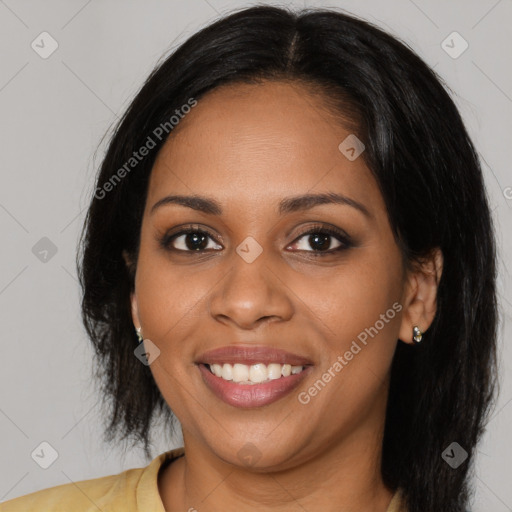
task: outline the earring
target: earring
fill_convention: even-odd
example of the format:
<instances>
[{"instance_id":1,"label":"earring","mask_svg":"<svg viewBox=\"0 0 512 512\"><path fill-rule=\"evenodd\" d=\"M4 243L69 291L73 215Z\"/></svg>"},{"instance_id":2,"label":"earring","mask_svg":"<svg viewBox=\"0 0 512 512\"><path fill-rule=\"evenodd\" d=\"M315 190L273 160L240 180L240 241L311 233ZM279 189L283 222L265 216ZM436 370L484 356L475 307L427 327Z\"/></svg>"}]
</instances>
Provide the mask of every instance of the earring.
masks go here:
<instances>
[{"instance_id":1,"label":"earring","mask_svg":"<svg viewBox=\"0 0 512 512\"><path fill-rule=\"evenodd\" d=\"M137 329L136 327L136 331L139 342L142 342L143 341L143 337L141 333L141 327L138 327Z\"/></svg>"},{"instance_id":2,"label":"earring","mask_svg":"<svg viewBox=\"0 0 512 512\"><path fill-rule=\"evenodd\" d=\"M413 339L416 344L418 344L421 342L423 334L420 329L416 326L414 326L413 329Z\"/></svg>"}]
</instances>

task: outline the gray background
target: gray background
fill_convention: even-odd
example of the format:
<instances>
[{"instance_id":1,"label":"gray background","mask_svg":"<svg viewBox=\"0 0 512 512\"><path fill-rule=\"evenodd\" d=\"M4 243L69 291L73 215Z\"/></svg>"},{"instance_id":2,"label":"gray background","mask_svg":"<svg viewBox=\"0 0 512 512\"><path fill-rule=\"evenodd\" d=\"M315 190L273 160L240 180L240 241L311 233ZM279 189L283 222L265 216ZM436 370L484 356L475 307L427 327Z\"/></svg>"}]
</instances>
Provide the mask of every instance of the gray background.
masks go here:
<instances>
[{"instance_id":1,"label":"gray background","mask_svg":"<svg viewBox=\"0 0 512 512\"><path fill-rule=\"evenodd\" d=\"M0 1L0 151L0 222L2 242L0 280L2 355L0 378L0 502L54 485L112 474L149 463L136 449L124 456L120 449L103 446L97 396L91 378L92 354L79 317L79 291L74 262L79 232L93 188L93 178L106 146L102 142L95 161L93 156L103 134L124 110L157 61L202 26L232 8L248 6L250 2L214 0L138 1ZM512 97L511 47L512 0L443 1L439 0L348 1L329 2L284 2L280 5L338 7L363 17L406 41L447 82L480 154L497 229L500 254L499 290L502 313L500 328L501 393L488 430L479 449L476 470L474 511L512 511L509 459L512 454L509 434L512 422L511 348L505 342L512 333L512 284L508 266L512 256L512 177L509 165L511 143ZM60 455L48 469L41 469L30 456L43 440L51 444ZM455 30L470 44L466 51L455 59L442 48L442 42ZM45 30L58 42L58 49L45 60L30 46ZM153 455L182 444L179 438L171 447L157 433ZM452 54L461 50L461 41L448 39ZM40 252L49 247L48 237L58 252Z\"/></svg>"}]
</instances>

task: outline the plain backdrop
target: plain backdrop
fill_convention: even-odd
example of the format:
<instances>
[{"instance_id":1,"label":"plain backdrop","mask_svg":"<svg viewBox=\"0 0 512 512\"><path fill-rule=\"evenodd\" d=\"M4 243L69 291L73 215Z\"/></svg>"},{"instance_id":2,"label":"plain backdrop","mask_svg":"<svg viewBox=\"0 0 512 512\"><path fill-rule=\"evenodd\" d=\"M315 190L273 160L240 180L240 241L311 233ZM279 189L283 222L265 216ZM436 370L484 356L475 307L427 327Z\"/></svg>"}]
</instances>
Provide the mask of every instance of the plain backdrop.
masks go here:
<instances>
[{"instance_id":1,"label":"plain backdrop","mask_svg":"<svg viewBox=\"0 0 512 512\"><path fill-rule=\"evenodd\" d=\"M0 502L55 485L112 474L149 463L141 451L131 450L125 457L120 447L103 445L97 396L91 377L92 352L81 323L75 261L78 237L93 188L95 174L105 148L99 141L114 121L120 116L158 60L200 28L231 9L254 4L242 1L209 0L133 1L119 0L0 1L0 177L0 222L1 236L0 303L2 347L0 382ZM449 85L480 155L497 230L500 262L499 287L502 313L500 331L501 393L490 424L479 449L474 482L475 488L474 512L503 512L512 510L510 475L512 410L511 353L509 340L512 333L512 285L509 267L512 257L512 175L510 169L512 114L512 77L510 56L512 47L512 0L387 0L339 0L328 3L312 1L280 3L297 7L338 7L369 20L408 43ZM58 452L58 458L47 470L40 467L30 455L46 441ZM178 438L169 446L158 432L155 436L153 455L182 444ZM55 45L59 45L52 55L42 58ZM96 161L92 157L99 145Z\"/></svg>"}]
</instances>

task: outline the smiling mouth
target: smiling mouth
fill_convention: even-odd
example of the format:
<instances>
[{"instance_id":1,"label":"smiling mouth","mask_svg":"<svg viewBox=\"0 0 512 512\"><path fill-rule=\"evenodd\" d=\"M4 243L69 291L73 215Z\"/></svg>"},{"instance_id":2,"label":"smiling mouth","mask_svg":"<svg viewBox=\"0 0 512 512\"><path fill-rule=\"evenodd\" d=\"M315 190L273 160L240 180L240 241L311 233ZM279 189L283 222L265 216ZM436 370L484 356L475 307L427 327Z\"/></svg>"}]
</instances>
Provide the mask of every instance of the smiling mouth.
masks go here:
<instances>
[{"instance_id":1,"label":"smiling mouth","mask_svg":"<svg viewBox=\"0 0 512 512\"><path fill-rule=\"evenodd\" d=\"M268 341L276 345L265 345L233 344L210 350L197 356L195 361L203 381L207 388L222 401L232 406L240 408L255 408L269 405L289 395L313 370L314 361L306 356L290 352L276 347L278 341Z\"/></svg>"},{"instance_id":2,"label":"smiling mouth","mask_svg":"<svg viewBox=\"0 0 512 512\"><path fill-rule=\"evenodd\" d=\"M250 365L237 363L233 364L226 363L222 364L204 364L209 371L216 376L226 381L230 381L238 384L251 385L264 383L301 373L306 367L306 365L297 365L273 363L268 364L260 363Z\"/></svg>"}]
</instances>

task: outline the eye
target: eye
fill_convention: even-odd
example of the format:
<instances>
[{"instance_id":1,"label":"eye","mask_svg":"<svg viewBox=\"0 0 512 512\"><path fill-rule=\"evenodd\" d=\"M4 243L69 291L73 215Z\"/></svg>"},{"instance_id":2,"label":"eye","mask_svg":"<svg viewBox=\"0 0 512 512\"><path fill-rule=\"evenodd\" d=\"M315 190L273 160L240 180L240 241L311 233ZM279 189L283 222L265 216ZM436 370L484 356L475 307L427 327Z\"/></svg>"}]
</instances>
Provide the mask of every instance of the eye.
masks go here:
<instances>
[{"instance_id":1,"label":"eye","mask_svg":"<svg viewBox=\"0 0 512 512\"><path fill-rule=\"evenodd\" d=\"M349 248L354 245L348 235L342 230L332 227L326 227L322 225L311 226L307 231L302 233L290 247L297 246L296 249L300 251L311 252L318 256L329 255ZM223 247L215 243L214 236L207 231L196 226L189 226L176 233L164 235L159 241L160 245L165 249L170 251L186 253L200 253L213 250L219 250ZM333 238L338 241L338 245L333 248L332 246ZM306 239L304 241L296 242L302 238ZM313 249L308 251L308 246Z\"/></svg>"},{"instance_id":2,"label":"eye","mask_svg":"<svg viewBox=\"0 0 512 512\"><path fill-rule=\"evenodd\" d=\"M300 242L295 242L289 247L298 246L296 249L316 253L320 256L326 254L330 254L347 249L353 246L353 244L348 235L341 230L331 227L328 228L321 225L317 225L310 228L305 232L302 233L297 240L305 239ZM332 246L333 238L338 241L338 245L333 248ZM308 251L308 246L314 250L312 251Z\"/></svg>"},{"instance_id":3,"label":"eye","mask_svg":"<svg viewBox=\"0 0 512 512\"><path fill-rule=\"evenodd\" d=\"M166 249L183 252L200 252L213 249L209 246L208 239L213 240L213 236L208 232L197 227L192 226L181 230L180 232L170 235L165 235L160 241L161 245ZM214 249L222 249L221 245L213 248Z\"/></svg>"}]
</instances>

